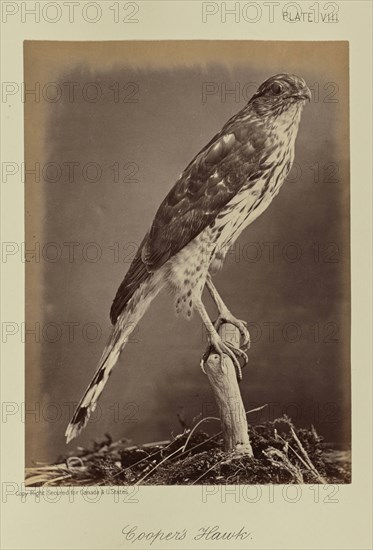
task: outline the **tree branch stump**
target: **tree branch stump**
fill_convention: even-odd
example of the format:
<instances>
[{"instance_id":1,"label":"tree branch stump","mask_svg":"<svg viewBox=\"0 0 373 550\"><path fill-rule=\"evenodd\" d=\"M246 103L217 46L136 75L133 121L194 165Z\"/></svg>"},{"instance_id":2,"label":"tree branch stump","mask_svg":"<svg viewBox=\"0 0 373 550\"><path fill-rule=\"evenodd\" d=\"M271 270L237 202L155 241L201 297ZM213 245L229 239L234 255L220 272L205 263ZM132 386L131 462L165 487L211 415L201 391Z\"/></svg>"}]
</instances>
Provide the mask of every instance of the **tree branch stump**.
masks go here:
<instances>
[{"instance_id":1,"label":"tree branch stump","mask_svg":"<svg viewBox=\"0 0 373 550\"><path fill-rule=\"evenodd\" d=\"M245 410L237 381L236 372L233 362L227 355L223 355L223 364L221 368L220 363L220 356L212 352L205 363L205 371L212 389L219 410L225 447L225 451L232 451L238 454L253 456L253 453L248 434L248 427ZM230 323L223 323L218 331L224 341L239 347L240 343L240 334L238 329Z\"/></svg>"}]
</instances>

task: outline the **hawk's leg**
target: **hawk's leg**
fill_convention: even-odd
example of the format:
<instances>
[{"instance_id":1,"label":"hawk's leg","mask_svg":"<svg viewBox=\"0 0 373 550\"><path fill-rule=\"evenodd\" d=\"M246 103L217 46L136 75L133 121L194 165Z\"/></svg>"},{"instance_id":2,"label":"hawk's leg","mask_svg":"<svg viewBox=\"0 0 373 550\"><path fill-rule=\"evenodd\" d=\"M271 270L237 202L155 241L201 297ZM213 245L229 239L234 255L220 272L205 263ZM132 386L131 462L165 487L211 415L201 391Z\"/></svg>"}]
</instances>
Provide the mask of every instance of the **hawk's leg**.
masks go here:
<instances>
[{"instance_id":1,"label":"hawk's leg","mask_svg":"<svg viewBox=\"0 0 373 550\"><path fill-rule=\"evenodd\" d=\"M250 335L248 330L246 326L247 324L246 322L238 319L233 316L224 303L219 294L211 279L211 277L208 273L206 280L206 285L209 291L212 298L216 305L219 312L219 316L214 324L215 329L218 330L222 323L226 322L231 324L238 328L242 337L242 348L246 350L250 348Z\"/></svg>"},{"instance_id":2,"label":"hawk's leg","mask_svg":"<svg viewBox=\"0 0 373 550\"><path fill-rule=\"evenodd\" d=\"M200 298L195 300L195 307L200 315L209 335L209 345L200 362L202 371L205 373L204 366L210 354L214 351L220 356L220 364L222 369L224 360L223 355L225 354L231 359L236 369L238 381L242 379L241 365L238 358L242 358L246 364L248 358L245 352L229 343L224 342L221 337L217 332L209 317L207 312Z\"/></svg>"}]
</instances>

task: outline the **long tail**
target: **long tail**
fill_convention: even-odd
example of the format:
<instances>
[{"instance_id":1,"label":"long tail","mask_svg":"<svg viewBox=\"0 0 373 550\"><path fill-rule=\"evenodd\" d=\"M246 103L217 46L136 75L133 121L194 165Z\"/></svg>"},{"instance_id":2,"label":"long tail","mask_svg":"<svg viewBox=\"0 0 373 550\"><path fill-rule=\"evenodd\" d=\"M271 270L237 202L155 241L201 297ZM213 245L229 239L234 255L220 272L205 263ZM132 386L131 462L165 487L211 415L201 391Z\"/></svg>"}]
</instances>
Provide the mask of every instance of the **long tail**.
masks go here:
<instances>
[{"instance_id":1,"label":"long tail","mask_svg":"<svg viewBox=\"0 0 373 550\"><path fill-rule=\"evenodd\" d=\"M117 320L108 343L103 353L97 370L92 380L84 394L66 430L65 435L68 443L73 439L79 435L86 425L90 416L95 409L99 398L103 390L111 372L117 361L121 352L128 341L129 337L152 301L158 293L162 286L162 279L154 274L146 281L141 284L128 302L124 310L120 315Z\"/></svg>"}]
</instances>

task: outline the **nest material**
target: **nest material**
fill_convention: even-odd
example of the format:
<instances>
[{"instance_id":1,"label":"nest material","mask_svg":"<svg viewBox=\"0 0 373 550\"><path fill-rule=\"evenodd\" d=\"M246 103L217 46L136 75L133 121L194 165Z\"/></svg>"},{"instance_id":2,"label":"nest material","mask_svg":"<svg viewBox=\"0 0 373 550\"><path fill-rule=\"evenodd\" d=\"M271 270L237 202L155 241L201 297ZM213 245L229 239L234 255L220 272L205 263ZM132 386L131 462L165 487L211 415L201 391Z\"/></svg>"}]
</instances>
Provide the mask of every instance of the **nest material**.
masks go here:
<instances>
[{"instance_id":1,"label":"nest material","mask_svg":"<svg viewBox=\"0 0 373 550\"><path fill-rule=\"evenodd\" d=\"M288 417L284 416L271 422L250 428L250 438L254 456L240 455L224 452L221 434L210 436L206 432L186 429L171 441L167 441L129 447L127 439L113 442L109 434L104 441L94 444L92 450L80 447L68 457L61 457L55 464L30 468L26 469L26 486L81 486L98 485L105 486L138 485L252 484L351 483L350 457L348 452L334 451L326 449L322 439L313 428L296 430Z\"/></svg>"}]
</instances>

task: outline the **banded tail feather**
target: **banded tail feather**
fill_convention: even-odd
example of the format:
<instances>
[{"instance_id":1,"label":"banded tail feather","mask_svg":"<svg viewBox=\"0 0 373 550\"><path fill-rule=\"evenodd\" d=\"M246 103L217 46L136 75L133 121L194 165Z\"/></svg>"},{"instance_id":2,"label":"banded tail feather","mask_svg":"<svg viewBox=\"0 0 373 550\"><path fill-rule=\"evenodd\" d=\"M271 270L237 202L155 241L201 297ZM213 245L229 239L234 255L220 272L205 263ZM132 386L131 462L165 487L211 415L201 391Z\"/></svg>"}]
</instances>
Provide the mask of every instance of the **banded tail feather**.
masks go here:
<instances>
[{"instance_id":1,"label":"banded tail feather","mask_svg":"<svg viewBox=\"0 0 373 550\"><path fill-rule=\"evenodd\" d=\"M156 296L163 286L164 280L159 272L150 276L146 281L141 283L127 303L124 309L117 319L107 346L105 348L94 376L77 407L71 420L66 430L65 435L68 443L80 434L87 424L90 417L96 408L97 402L107 382L111 372L118 360L120 354L127 343L131 334L139 322L152 301Z\"/></svg>"}]
</instances>

